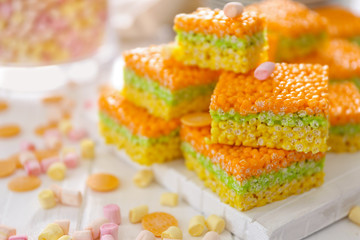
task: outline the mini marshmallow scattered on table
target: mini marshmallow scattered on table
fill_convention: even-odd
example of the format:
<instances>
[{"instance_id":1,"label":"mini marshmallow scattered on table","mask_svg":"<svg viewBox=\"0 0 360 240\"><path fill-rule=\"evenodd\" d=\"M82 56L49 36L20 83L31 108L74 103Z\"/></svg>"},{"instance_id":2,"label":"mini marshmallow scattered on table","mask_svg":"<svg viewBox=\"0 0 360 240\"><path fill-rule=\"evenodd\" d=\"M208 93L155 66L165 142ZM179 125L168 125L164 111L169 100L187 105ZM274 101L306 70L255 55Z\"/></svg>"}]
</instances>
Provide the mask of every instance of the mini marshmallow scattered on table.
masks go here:
<instances>
[{"instance_id":1,"label":"mini marshmallow scattered on table","mask_svg":"<svg viewBox=\"0 0 360 240\"><path fill-rule=\"evenodd\" d=\"M40 204L42 208L47 209L48 209L52 208L56 206L56 198L54 192L49 189L44 189L46 190L42 190L38 195L38 199Z\"/></svg>"},{"instance_id":2,"label":"mini marshmallow scattered on table","mask_svg":"<svg viewBox=\"0 0 360 240\"><path fill-rule=\"evenodd\" d=\"M143 217L148 214L149 210L148 206L146 205L142 205L131 209L129 213L129 221L134 224L136 223L140 223Z\"/></svg>"},{"instance_id":3,"label":"mini marshmallow scattered on table","mask_svg":"<svg viewBox=\"0 0 360 240\"><path fill-rule=\"evenodd\" d=\"M54 223L59 225L62 229L64 234L67 235L69 233L70 221L68 220L58 220L54 221Z\"/></svg>"},{"instance_id":4,"label":"mini marshmallow scattered on table","mask_svg":"<svg viewBox=\"0 0 360 240\"><path fill-rule=\"evenodd\" d=\"M165 231L161 234L161 238L164 239L175 239L179 240L183 239L183 235L181 229L179 227L175 226L172 226L170 227Z\"/></svg>"},{"instance_id":5,"label":"mini marshmallow scattered on table","mask_svg":"<svg viewBox=\"0 0 360 240\"><path fill-rule=\"evenodd\" d=\"M75 240L93 240L91 231L89 230L77 230L79 231L75 231L72 235L72 239Z\"/></svg>"},{"instance_id":6,"label":"mini marshmallow scattered on table","mask_svg":"<svg viewBox=\"0 0 360 240\"><path fill-rule=\"evenodd\" d=\"M60 162L56 162L56 163L51 164L47 171L47 175L53 180L61 181L65 178L66 174L66 167L64 163Z\"/></svg>"},{"instance_id":7,"label":"mini marshmallow scattered on table","mask_svg":"<svg viewBox=\"0 0 360 240\"><path fill-rule=\"evenodd\" d=\"M163 193L160 198L160 204L166 206L174 207L178 205L178 194L174 193Z\"/></svg>"},{"instance_id":8,"label":"mini marshmallow scattered on table","mask_svg":"<svg viewBox=\"0 0 360 240\"><path fill-rule=\"evenodd\" d=\"M16 234L16 229L5 225L0 224L0 236L2 236L6 239L10 237L11 236L17 235Z\"/></svg>"},{"instance_id":9,"label":"mini marshmallow scattered on table","mask_svg":"<svg viewBox=\"0 0 360 240\"><path fill-rule=\"evenodd\" d=\"M28 237L25 235L13 235L15 236L11 236L7 239L10 240L28 240Z\"/></svg>"},{"instance_id":10,"label":"mini marshmallow scattered on table","mask_svg":"<svg viewBox=\"0 0 360 240\"><path fill-rule=\"evenodd\" d=\"M150 169L143 169L139 171L134 175L133 180L134 183L137 187L144 188L148 186L153 182L154 178L154 174L152 170Z\"/></svg>"},{"instance_id":11,"label":"mini marshmallow scattered on table","mask_svg":"<svg viewBox=\"0 0 360 240\"><path fill-rule=\"evenodd\" d=\"M38 239L39 240L58 240L62 235L63 237L64 233L62 229L58 224L54 223L49 223L44 230L39 234Z\"/></svg>"},{"instance_id":12,"label":"mini marshmallow scattered on table","mask_svg":"<svg viewBox=\"0 0 360 240\"><path fill-rule=\"evenodd\" d=\"M200 236L204 233L206 226L205 220L204 216L200 215L199 215L191 218L190 223L189 221L188 231L191 236L196 236L194 237Z\"/></svg>"},{"instance_id":13,"label":"mini marshmallow scattered on table","mask_svg":"<svg viewBox=\"0 0 360 240\"><path fill-rule=\"evenodd\" d=\"M92 231L93 239L96 239L100 237L100 227L104 224L109 222L110 221L106 218L98 218L89 224L85 229Z\"/></svg>"},{"instance_id":14,"label":"mini marshmallow scattered on table","mask_svg":"<svg viewBox=\"0 0 360 240\"><path fill-rule=\"evenodd\" d=\"M220 237L218 233L213 231L209 231L209 233L208 231L202 239L203 240L220 240Z\"/></svg>"},{"instance_id":15,"label":"mini marshmallow scattered on table","mask_svg":"<svg viewBox=\"0 0 360 240\"><path fill-rule=\"evenodd\" d=\"M155 240L155 237L153 233L147 230L142 230L138 235L136 239L134 240Z\"/></svg>"},{"instance_id":16,"label":"mini marshmallow scattered on table","mask_svg":"<svg viewBox=\"0 0 360 240\"><path fill-rule=\"evenodd\" d=\"M214 231L220 234L224 231L225 227L225 223L224 219L216 215L212 214L206 220L206 224L207 228L211 231Z\"/></svg>"},{"instance_id":17,"label":"mini marshmallow scattered on table","mask_svg":"<svg viewBox=\"0 0 360 240\"><path fill-rule=\"evenodd\" d=\"M119 206L115 204L109 204L103 207L103 211L104 217L108 219L110 223L111 222L114 223L118 225L122 224L121 223L121 215Z\"/></svg>"},{"instance_id":18,"label":"mini marshmallow scattered on table","mask_svg":"<svg viewBox=\"0 0 360 240\"><path fill-rule=\"evenodd\" d=\"M101 237L106 235L110 235L113 236L114 240L118 240L118 233L119 225L114 223L104 223L100 228L100 235Z\"/></svg>"},{"instance_id":19,"label":"mini marshmallow scattered on table","mask_svg":"<svg viewBox=\"0 0 360 240\"><path fill-rule=\"evenodd\" d=\"M356 206L352 208L349 213L348 217L350 220L358 225L360 225L360 206Z\"/></svg>"}]
</instances>

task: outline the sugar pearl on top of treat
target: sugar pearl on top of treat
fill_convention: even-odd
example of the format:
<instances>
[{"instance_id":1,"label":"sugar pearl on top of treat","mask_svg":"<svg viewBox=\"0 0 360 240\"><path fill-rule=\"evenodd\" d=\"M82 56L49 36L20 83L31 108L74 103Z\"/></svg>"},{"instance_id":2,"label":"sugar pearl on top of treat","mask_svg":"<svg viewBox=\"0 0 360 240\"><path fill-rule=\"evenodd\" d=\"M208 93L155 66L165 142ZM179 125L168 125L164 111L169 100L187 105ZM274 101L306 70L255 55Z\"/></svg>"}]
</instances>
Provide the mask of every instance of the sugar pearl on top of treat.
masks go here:
<instances>
[{"instance_id":1,"label":"sugar pearl on top of treat","mask_svg":"<svg viewBox=\"0 0 360 240\"><path fill-rule=\"evenodd\" d=\"M258 66L254 72L254 77L258 79L259 80L266 80L271 75L275 68L275 63L273 62L264 62Z\"/></svg>"},{"instance_id":2,"label":"sugar pearl on top of treat","mask_svg":"<svg viewBox=\"0 0 360 240\"><path fill-rule=\"evenodd\" d=\"M226 4L223 9L225 16L226 16L230 18L235 18L239 16L243 13L244 9L244 5L238 2L230 2Z\"/></svg>"}]
</instances>

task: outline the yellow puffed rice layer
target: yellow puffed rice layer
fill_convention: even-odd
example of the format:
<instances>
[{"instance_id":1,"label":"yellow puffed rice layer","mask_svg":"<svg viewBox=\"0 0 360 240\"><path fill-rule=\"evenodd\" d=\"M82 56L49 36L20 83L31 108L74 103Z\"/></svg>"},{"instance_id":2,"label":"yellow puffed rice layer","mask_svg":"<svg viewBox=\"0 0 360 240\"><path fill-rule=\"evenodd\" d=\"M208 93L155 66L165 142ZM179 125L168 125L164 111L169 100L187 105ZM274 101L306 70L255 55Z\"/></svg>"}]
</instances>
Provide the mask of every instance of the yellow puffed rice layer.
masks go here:
<instances>
[{"instance_id":1,"label":"yellow puffed rice layer","mask_svg":"<svg viewBox=\"0 0 360 240\"><path fill-rule=\"evenodd\" d=\"M195 65L204 68L208 68L214 70L227 70L239 73L245 73L252 69L254 69L259 63L267 60L267 56L266 49L268 48L263 45L250 47L246 51L242 50L235 50L231 48L223 49L218 48L213 46L209 44L195 45L189 44L185 42L180 42L178 46L174 48L172 54L176 60L180 61L187 65Z\"/></svg>"},{"instance_id":2,"label":"yellow puffed rice layer","mask_svg":"<svg viewBox=\"0 0 360 240\"><path fill-rule=\"evenodd\" d=\"M209 95L200 96L195 98L190 101L184 101L180 103L175 106L171 106L167 104L163 101L152 94L147 92L145 92L129 86L126 86L123 91L123 93L126 99L134 103L135 105L146 108L151 114L162 118L166 120L174 119L175 118L179 118L184 115L191 112L204 111L209 109L210 101L211 96Z\"/></svg>"},{"instance_id":3,"label":"yellow puffed rice layer","mask_svg":"<svg viewBox=\"0 0 360 240\"><path fill-rule=\"evenodd\" d=\"M257 207L263 206L272 202L282 200L292 195L300 194L313 188L321 186L324 181L324 172L320 172L310 176L298 180L294 180L286 184L274 186L266 190L255 193L250 193L243 195L238 195L224 184L214 175L210 173L194 158L190 155L185 153L185 163L188 169L195 171L199 178L204 181L205 186L209 188L218 195L223 202L241 211L245 211Z\"/></svg>"},{"instance_id":4,"label":"yellow puffed rice layer","mask_svg":"<svg viewBox=\"0 0 360 240\"><path fill-rule=\"evenodd\" d=\"M109 128L100 122L99 125L100 133L104 138L107 144L112 144L116 146L120 149L124 149L133 161L138 163L142 165L151 165L155 163L162 163L170 161L181 157L182 155L180 148L180 137L171 138L168 142L164 143L159 143L144 147L133 143L123 136L118 134L110 128Z\"/></svg>"},{"instance_id":5,"label":"yellow puffed rice layer","mask_svg":"<svg viewBox=\"0 0 360 240\"><path fill-rule=\"evenodd\" d=\"M238 146L241 145L255 147L265 146L271 148L275 148L289 150L294 150L300 152L310 152L314 153L321 152L326 152L328 149L326 142L328 135L328 129L325 127L320 127L316 129L309 127L311 126L297 127L283 127L279 125L269 126L266 125L257 120L253 120L243 123L239 123L232 121L212 121L211 128L211 142Z\"/></svg>"},{"instance_id":6,"label":"yellow puffed rice layer","mask_svg":"<svg viewBox=\"0 0 360 240\"><path fill-rule=\"evenodd\" d=\"M353 152L360 151L360 134L354 135L340 135L330 134L328 141L328 143L331 152L339 152L337 153L346 152Z\"/></svg>"}]
</instances>

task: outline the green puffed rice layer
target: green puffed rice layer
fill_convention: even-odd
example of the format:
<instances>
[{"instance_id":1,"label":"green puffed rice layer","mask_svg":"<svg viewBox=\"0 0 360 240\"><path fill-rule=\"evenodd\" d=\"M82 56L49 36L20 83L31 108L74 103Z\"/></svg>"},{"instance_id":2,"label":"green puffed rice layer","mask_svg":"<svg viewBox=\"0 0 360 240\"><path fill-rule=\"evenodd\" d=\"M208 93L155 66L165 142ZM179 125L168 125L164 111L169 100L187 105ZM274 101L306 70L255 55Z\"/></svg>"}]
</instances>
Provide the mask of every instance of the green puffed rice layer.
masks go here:
<instances>
[{"instance_id":1,"label":"green puffed rice layer","mask_svg":"<svg viewBox=\"0 0 360 240\"><path fill-rule=\"evenodd\" d=\"M330 134L337 135L355 135L360 134L360 124L348 124L344 125L330 126L329 131Z\"/></svg>"},{"instance_id":2,"label":"green puffed rice layer","mask_svg":"<svg viewBox=\"0 0 360 240\"><path fill-rule=\"evenodd\" d=\"M112 129L118 134L123 136L127 138L132 144L141 146L146 147L161 143L165 143L169 142L172 138L180 136L179 135L179 129L174 130L169 134L168 135L155 138L151 138L132 134L129 129L124 126L120 124L106 113L104 112L100 112L99 115L99 120L106 126Z\"/></svg>"},{"instance_id":3,"label":"green puffed rice layer","mask_svg":"<svg viewBox=\"0 0 360 240\"><path fill-rule=\"evenodd\" d=\"M148 92L154 95L158 98L162 100L167 104L171 106L175 106L181 102L185 101L189 101L199 96L211 95L215 87L216 83L207 84L207 85L190 86L186 88L174 91L173 92L165 87L162 86L158 83L148 78L139 76L132 70L126 67L124 69L124 76L125 84L129 85L137 89L139 89L145 92Z\"/></svg>"}]
</instances>

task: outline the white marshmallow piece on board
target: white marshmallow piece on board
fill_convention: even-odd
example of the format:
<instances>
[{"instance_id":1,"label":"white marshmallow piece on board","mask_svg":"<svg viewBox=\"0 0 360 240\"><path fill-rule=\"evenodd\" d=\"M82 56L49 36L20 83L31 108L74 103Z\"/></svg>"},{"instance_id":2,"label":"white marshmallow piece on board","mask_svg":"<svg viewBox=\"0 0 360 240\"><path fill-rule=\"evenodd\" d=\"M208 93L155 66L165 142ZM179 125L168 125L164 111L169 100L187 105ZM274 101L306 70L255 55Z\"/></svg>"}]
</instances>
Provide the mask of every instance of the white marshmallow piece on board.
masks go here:
<instances>
[{"instance_id":1,"label":"white marshmallow piece on board","mask_svg":"<svg viewBox=\"0 0 360 240\"><path fill-rule=\"evenodd\" d=\"M71 206L78 207L81 205L82 201L82 195L80 191L64 189L62 189L61 194L60 202L65 205Z\"/></svg>"},{"instance_id":2,"label":"white marshmallow piece on board","mask_svg":"<svg viewBox=\"0 0 360 240\"><path fill-rule=\"evenodd\" d=\"M98 218L89 224L85 229L91 231L93 236L93 239L96 239L100 237L100 227L104 224L109 222L110 221L106 218Z\"/></svg>"},{"instance_id":3,"label":"white marshmallow piece on board","mask_svg":"<svg viewBox=\"0 0 360 240\"><path fill-rule=\"evenodd\" d=\"M64 235L67 235L69 233L70 221L68 220L57 220L53 222L57 224L62 228L62 229L64 233Z\"/></svg>"},{"instance_id":4,"label":"white marshmallow piece on board","mask_svg":"<svg viewBox=\"0 0 360 240\"><path fill-rule=\"evenodd\" d=\"M352 208L349 213L348 217L350 220L358 225L360 225L360 206L356 206Z\"/></svg>"}]
</instances>

